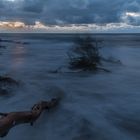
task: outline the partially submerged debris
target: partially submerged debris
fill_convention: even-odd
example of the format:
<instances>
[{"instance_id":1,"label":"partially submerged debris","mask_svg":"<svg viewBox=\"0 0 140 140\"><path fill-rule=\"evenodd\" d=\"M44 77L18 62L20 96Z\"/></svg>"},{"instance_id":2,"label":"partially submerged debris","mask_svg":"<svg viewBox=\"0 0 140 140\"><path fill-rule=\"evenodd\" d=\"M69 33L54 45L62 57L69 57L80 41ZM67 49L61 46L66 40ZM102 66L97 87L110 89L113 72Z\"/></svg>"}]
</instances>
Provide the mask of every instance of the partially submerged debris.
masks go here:
<instances>
[{"instance_id":1,"label":"partially submerged debris","mask_svg":"<svg viewBox=\"0 0 140 140\"><path fill-rule=\"evenodd\" d=\"M8 90L3 88L0 88L0 96L3 96L8 95Z\"/></svg>"},{"instance_id":2,"label":"partially submerged debris","mask_svg":"<svg viewBox=\"0 0 140 140\"><path fill-rule=\"evenodd\" d=\"M34 122L38 119L42 112L46 109L50 109L56 107L58 104L60 99L58 98L54 98L49 101L42 101L32 106L31 111L14 112L6 113L0 113L0 114L2 117L0 119L0 137L5 137L8 133L11 128L19 124L26 123L30 123L32 126Z\"/></svg>"},{"instance_id":3,"label":"partially submerged debris","mask_svg":"<svg viewBox=\"0 0 140 140\"><path fill-rule=\"evenodd\" d=\"M106 68L101 68L101 59L102 57L100 55L98 46L96 40L94 43L92 38L88 36L89 37L84 38L80 38L76 40L75 44L71 49L69 53L68 51L69 63L69 68L73 70L79 70L77 69L85 71L91 71L96 70L94 71L101 70L108 72L110 71L105 69Z\"/></svg>"},{"instance_id":4,"label":"partially submerged debris","mask_svg":"<svg viewBox=\"0 0 140 140\"><path fill-rule=\"evenodd\" d=\"M100 64L100 57L99 52L97 46L96 46L92 43L92 39L89 37L85 38L79 38L75 43L75 45L68 54L70 62L69 60L69 64L70 64L69 68L74 69L96 69L97 65Z\"/></svg>"},{"instance_id":5,"label":"partially submerged debris","mask_svg":"<svg viewBox=\"0 0 140 140\"><path fill-rule=\"evenodd\" d=\"M18 81L17 81L10 77L6 76L0 76L0 84L7 84L14 85L12 84L17 85L19 84Z\"/></svg>"},{"instance_id":6,"label":"partially submerged debris","mask_svg":"<svg viewBox=\"0 0 140 140\"><path fill-rule=\"evenodd\" d=\"M70 48L70 50L67 54L69 59L68 66L65 70L64 68L63 70L64 66L61 66L58 68L57 69L48 71L50 73L77 73L87 71L91 71L89 72L96 71L100 71L111 72L111 71L107 69L102 67L102 63L103 59L101 58L103 58L100 54L99 49L102 47L98 47L98 43L99 43L103 42L101 40L97 40L90 37L91 36L87 36L85 37L77 38L74 43L74 46Z\"/></svg>"},{"instance_id":7,"label":"partially submerged debris","mask_svg":"<svg viewBox=\"0 0 140 140\"><path fill-rule=\"evenodd\" d=\"M0 96L7 96L10 92L11 94L11 92L15 87L19 86L19 82L10 77L6 76L0 76Z\"/></svg>"}]
</instances>

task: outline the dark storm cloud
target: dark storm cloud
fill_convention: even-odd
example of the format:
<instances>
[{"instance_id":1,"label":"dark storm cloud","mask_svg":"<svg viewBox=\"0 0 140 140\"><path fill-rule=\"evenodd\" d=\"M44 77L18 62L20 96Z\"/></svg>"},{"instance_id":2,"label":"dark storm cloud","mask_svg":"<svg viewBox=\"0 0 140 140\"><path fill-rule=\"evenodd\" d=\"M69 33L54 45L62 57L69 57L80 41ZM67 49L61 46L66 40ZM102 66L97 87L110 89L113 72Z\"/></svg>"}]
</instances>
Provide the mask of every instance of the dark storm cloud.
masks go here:
<instances>
[{"instance_id":1,"label":"dark storm cloud","mask_svg":"<svg viewBox=\"0 0 140 140\"><path fill-rule=\"evenodd\" d=\"M43 10L43 8L46 4L46 0L24 0L22 3L22 10L28 12L41 13Z\"/></svg>"},{"instance_id":2,"label":"dark storm cloud","mask_svg":"<svg viewBox=\"0 0 140 140\"><path fill-rule=\"evenodd\" d=\"M31 24L35 22L33 21L40 21L44 23L51 24L60 24L67 23L71 24L71 23L75 24L86 23L95 23L99 24L110 23L129 22L129 24L134 24L139 26L140 20L135 17L125 17L124 19L123 14L126 12L140 12L140 0L115 0L117 1L109 0L15 0L15 2L11 2L7 0L0 0L0 20L18 20L23 21Z\"/></svg>"}]
</instances>

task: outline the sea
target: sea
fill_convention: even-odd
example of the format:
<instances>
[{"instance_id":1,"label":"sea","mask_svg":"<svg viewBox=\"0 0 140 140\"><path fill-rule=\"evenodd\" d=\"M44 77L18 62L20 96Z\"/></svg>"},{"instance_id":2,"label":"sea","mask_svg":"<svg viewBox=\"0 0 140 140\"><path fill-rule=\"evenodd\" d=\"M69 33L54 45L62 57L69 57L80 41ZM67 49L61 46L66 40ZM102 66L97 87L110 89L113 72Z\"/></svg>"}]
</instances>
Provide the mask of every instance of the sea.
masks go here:
<instances>
[{"instance_id":1,"label":"sea","mask_svg":"<svg viewBox=\"0 0 140 140\"><path fill-rule=\"evenodd\" d=\"M49 100L54 97L61 97L60 104L55 108L43 112L39 118L36 121L32 127L30 124L23 124L16 126L11 129L6 137L0 139L7 140L140 140L140 34L38 34L22 34L17 33L13 34L0 34L0 46L4 46L0 48L0 76L7 76L11 77L19 82L19 86L10 86L8 94L0 94L0 112L28 111L36 102L43 100ZM80 37L86 37L88 36L92 37L94 41L96 41L101 56L108 60L114 60L112 61L103 61L101 67L109 70L111 72L99 71L74 71L69 69L69 60L68 53L75 44L75 40ZM60 68L60 71L55 71Z\"/></svg>"}]
</instances>

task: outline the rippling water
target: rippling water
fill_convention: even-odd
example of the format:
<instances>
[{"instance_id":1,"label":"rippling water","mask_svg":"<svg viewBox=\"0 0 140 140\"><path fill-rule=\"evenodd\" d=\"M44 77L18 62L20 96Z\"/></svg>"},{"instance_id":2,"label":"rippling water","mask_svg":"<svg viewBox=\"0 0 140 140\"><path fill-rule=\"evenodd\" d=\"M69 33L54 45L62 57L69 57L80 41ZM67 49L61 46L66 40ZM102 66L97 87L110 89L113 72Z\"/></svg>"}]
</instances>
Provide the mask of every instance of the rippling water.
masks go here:
<instances>
[{"instance_id":1,"label":"rippling water","mask_svg":"<svg viewBox=\"0 0 140 140\"><path fill-rule=\"evenodd\" d=\"M0 112L5 112L21 110L28 110L35 103L39 100L46 99L46 100L54 96L61 96L63 97L60 105L55 109L48 112L44 112L32 127L28 124L19 125L11 129L7 137L3 138L5 140L12 140L16 139L25 140L60 140L136 140L140 140L140 45L140 35L92 35L97 39L103 40L101 51L102 55L106 57L113 57L120 60L123 64L104 63L104 67L112 71L109 73L101 72L93 73L70 73L64 72L55 74L48 71L54 70L61 66L67 67L68 60L67 53L71 46L73 46L73 40L76 35L53 35L37 34L39 35L32 34L28 35L16 34L1 34L0 38L25 42L29 42L29 44L15 43L0 43L3 45L7 46L6 49L1 49L0 62L0 75L7 74L20 82L20 87L12 89L10 96L0 96Z\"/></svg>"}]
</instances>

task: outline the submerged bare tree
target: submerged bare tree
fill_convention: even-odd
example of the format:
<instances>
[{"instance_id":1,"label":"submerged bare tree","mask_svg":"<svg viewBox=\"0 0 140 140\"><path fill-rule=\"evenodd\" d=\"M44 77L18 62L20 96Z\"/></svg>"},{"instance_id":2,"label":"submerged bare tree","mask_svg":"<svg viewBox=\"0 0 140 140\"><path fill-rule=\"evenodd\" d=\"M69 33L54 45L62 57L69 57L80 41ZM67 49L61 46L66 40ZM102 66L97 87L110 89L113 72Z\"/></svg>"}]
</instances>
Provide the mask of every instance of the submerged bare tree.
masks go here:
<instances>
[{"instance_id":1,"label":"submerged bare tree","mask_svg":"<svg viewBox=\"0 0 140 140\"><path fill-rule=\"evenodd\" d=\"M105 68L103 68L103 64L106 62L117 64L121 64L121 61L116 59L112 57L106 58L101 55L100 50L101 47L98 46L99 43L103 43L102 42L101 40L97 40L93 38L90 36L82 36L84 37L79 37L75 40L74 44L67 53L69 60L68 64L68 68L72 70L77 70L75 71L67 71L69 72L73 72L90 71L95 71L99 70L107 72L111 72L111 71ZM49 71L49 72L54 73L62 72L62 71L65 66L60 66L60 67L53 71Z\"/></svg>"},{"instance_id":2,"label":"submerged bare tree","mask_svg":"<svg viewBox=\"0 0 140 140\"><path fill-rule=\"evenodd\" d=\"M106 69L100 68L98 67L101 65L101 61L102 57L100 56L99 49L97 43L97 41L93 41L93 39L89 36L85 38L79 38L75 41L75 45L71 48L70 52L68 52L69 62L69 68L72 69L81 69L85 71L91 70L95 70L100 69L104 70ZM106 71L108 71L107 69Z\"/></svg>"}]
</instances>

